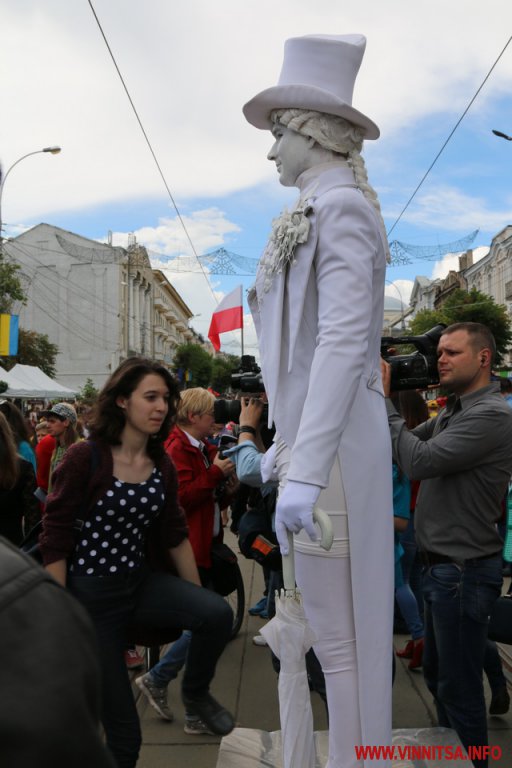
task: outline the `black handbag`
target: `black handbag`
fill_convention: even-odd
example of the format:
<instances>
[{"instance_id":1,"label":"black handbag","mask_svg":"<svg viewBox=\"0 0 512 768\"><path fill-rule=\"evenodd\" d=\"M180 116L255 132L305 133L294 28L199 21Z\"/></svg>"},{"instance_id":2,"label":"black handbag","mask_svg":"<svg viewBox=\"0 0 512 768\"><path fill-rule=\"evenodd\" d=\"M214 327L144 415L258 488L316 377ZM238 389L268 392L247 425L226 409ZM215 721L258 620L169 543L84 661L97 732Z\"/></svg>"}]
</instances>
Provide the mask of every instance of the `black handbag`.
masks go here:
<instances>
[{"instance_id":1,"label":"black handbag","mask_svg":"<svg viewBox=\"0 0 512 768\"><path fill-rule=\"evenodd\" d=\"M512 582L508 593L499 597L494 606L491 613L488 628L488 635L489 639L505 644L512 644L512 594L510 590L512 589Z\"/></svg>"},{"instance_id":2,"label":"black handbag","mask_svg":"<svg viewBox=\"0 0 512 768\"><path fill-rule=\"evenodd\" d=\"M30 556L38 563L42 566L43 560L39 543L39 537L42 532L43 528L42 520L39 520L30 530L19 545L19 549ZM73 525L73 530L75 531L75 535L78 535L82 529L84 523L84 519L75 519Z\"/></svg>"},{"instance_id":3,"label":"black handbag","mask_svg":"<svg viewBox=\"0 0 512 768\"><path fill-rule=\"evenodd\" d=\"M280 570L282 566L280 551L275 534L272 530L272 518L275 510L276 492L271 492L263 497L260 493L257 499L240 518L238 527L240 552L248 559L254 559L262 565L276 571Z\"/></svg>"},{"instance_id":4,"label":"black handbag","mask_svg":"<svg viewBox=\"0 0 512 768\"><path fill-rule=\"evenodd\" d=\"M211 551L211 570L209 575L214 591L222 596L226 596L232 593L236 589L237 585L239 570L237 558L236 554L223 542L214 542Z\"/></svg>"},{"instance_id":5,"label":"black handbag","mask_svg":"<svg viewBox=\"0 0 512 768\"><path fill-rule=\"evenodd\" d=\"M42 522L40 519L31 529L27 534L19 545L19 549L29 555L38 563L42 566L42 558L39 546L39 536L42 531Z\"/></svg>"}]
</instances>

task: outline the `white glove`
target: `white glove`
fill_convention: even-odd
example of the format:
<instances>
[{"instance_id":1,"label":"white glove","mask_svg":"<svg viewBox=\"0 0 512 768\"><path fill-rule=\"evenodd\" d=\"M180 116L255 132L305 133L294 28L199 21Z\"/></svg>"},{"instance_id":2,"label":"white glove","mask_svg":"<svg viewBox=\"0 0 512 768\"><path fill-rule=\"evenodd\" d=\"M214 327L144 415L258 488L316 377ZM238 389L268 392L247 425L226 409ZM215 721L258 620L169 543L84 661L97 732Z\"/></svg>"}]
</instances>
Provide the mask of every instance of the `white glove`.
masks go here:
<instances>
[{"instance_id":1,"label":"white glove","mask_svg":"<svg viewBox=\"0 0 512 768\"><path fill-rule=\"evenodd\" d=\"M263 483L273 482L277 482L278 478L277 473L277 469L275 464L276 450L277 446L274 442L262 457L261 462L261 475Z\"/></svg>"},{"instance_id":2,"label":"white glove","mask_svg":"<svg viewBox=\"0 0 512 768\"><path fill-rule=\"evenodd\" d=\"M316 541L318 537L313 520L313 511L321 491L321 486L289 480L278 498L276 509L275 526L276 534L282 555L288 555L289 550L288 531L298 533L304 528L312 541Z\"/></svg>"}]
</instances>

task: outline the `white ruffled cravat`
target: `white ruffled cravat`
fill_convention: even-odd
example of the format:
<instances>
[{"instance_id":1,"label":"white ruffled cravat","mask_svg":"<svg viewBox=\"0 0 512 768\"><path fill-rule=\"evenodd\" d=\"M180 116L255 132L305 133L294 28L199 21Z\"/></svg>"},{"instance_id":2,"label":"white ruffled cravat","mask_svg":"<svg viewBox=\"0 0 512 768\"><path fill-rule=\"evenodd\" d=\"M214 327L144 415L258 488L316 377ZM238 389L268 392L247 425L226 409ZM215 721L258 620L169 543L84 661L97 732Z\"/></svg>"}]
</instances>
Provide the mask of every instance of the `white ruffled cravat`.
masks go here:
<instances>
[{"instance_id":1,"label":"white ruffled cravat","mask_svg":"<svg viewBox=\"0 0 512 768\"><path fill-rule=\"evenodd\" d=\"M263 272L263 290L266 294L270 289L275 275L283 272L286 267L295 263L295 251L298 245L306 243L309 235L310 227L310 221L308 217L311 210L311 200L317 187L317 178L328 169L336 167L348 167L348 163L344 161L335 161L318 165L303 172L298 178L296 184L300 191L299 199L292 210L284 209L280 216L274 219L270 236L260 261L259 269Z\"/></svg>"}]
</instances>

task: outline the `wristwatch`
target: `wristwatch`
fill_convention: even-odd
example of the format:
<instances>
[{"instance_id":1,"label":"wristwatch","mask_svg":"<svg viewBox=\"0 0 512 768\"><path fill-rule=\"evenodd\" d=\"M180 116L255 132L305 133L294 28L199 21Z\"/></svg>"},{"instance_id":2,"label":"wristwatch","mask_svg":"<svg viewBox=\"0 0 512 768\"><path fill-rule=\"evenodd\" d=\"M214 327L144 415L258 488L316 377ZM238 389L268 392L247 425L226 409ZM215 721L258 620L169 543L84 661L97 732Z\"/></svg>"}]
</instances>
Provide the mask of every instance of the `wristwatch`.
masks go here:
<instances>
[{"instance_id":1,"label":"wristwatch","mask_svg":"<svg viewBox=\"0 0 512 768\"><path fill-rule=\"evenodd\" d=\"M255 428L249 425L241 425L239 429L239 433L248 433L254 436L256 436L257 433Z\"/></svg>"}]
</instances>

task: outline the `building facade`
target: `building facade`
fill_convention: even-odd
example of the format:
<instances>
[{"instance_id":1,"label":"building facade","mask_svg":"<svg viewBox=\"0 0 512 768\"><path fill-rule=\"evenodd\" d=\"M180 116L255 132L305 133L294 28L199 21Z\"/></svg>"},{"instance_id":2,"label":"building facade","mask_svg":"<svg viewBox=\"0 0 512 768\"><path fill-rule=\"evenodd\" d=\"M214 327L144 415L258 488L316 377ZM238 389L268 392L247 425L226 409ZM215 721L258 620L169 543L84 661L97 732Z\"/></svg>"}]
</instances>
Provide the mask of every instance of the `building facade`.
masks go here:
<instances>
[{"instance_id":1,"label":"building facade","mask_svg":"<svg viewBox=\"0 0 512 768\"><path fill-rule=\"evenodd\" d=\"M468 265L462 272L467 285L467 290L474 288L492 297L497 303L505 306L512 316L512 225L508 225L493 238L488 254L474 264Z\"/></svg>"},{"instance_id":2,"label":"building facade","mask_svg":"<svg viewBox=\"0 0 512 768\"><path fill-rule=\"evenodd\" d=\"M413 318L421 309L438 310L455 289L471 290L475 289L493 298L496 303L504 305L512 317L512 225L508 225L493 238L488 253L474 264L472 251L468 250L459 257L459 271L451 270L445 278L432 281L423 276L416 277L410 300L410 305Z\"/></svg>"},{"instance_id":3,"label":"building facade","mask_svg":"<svg viewBox=\"0 0 512 768\"><path fill-rule=\"evenodd\" d=\"M410 298L410 311L409 320L414 318L420 311L425 309L430 310L434 310L435 306L436 291L440 281L438 280L431 280L424 276L416 276Z\"/></svg>"},{"instance_id":4,"label":"building facade","mask_svg":"<svg viewBox=\"0 0 512 768\"><path fill-rule=\"evenodd\" d=\"M454 290L461 289L469 292L474 289L493 298L496 303L504 306L512 319L512 225L508 225L493 238L488 253L474 263L473 250L469 250L459 256L459 271L451 270L444 279L431 280L423 276L416 277L410 299L410 313L407 319L412 320L421 309L438 310ZM512 354L510 350L504 361L508 365L512 365Z\"/></svg>"},{"instance_id":5,"label":"building facade","mask_svg":"<svg viewBox=\"0 0 512 768\"><path fill-rule=\"evenodd\" d=\"M97 242L47 224L39 224L21 235L4 243L4 250L21 268L21 282L27 297L27 304L17 306L21 327L48 335L50 341L58 346L55 377L66 386L80 389L88 377L99 388L122 360L132 355L144 355L172 365L174 347L193 339L193 332L188 327L192 312L161 271L152 269L146 249L132 240L127 249Z\"/></svg>"}]
</instances>

